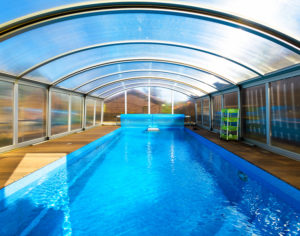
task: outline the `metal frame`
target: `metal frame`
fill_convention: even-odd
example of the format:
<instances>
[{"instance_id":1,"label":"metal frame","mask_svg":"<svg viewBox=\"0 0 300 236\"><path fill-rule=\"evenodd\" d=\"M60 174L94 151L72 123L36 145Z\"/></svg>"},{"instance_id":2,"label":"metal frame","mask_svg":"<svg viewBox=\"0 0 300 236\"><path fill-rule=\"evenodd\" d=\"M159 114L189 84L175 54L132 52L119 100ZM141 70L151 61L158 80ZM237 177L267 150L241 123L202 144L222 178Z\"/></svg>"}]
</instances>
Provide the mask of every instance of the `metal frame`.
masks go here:
<instances>
[{"instance_id":1,"label":"metal frame","mask_svg":"<svg viewBox=\"0 0 300 236\"><path fill-rule=\"evenodd\" d=\"M212 21L223 24L241 28L249 32L265 38L296 52L299 53L300 44L298 40L275 29L241 17L225 12L218 11L214 9L205 8L198 4L185 4L181 2L176 2L162 1L158 2L140 1L131 1L130 0L117 2L105 1L98 2L80 3L70 5L66 5L34 13L28 15L3 24L0 28L0 41L1 41L18 34L53 22L58 20L60 21L68 19L70 17L80 16L87 14L104 13L126 11L152 11L169 12L174 14L178 14L201 17L208 21Z\"/></svg>"},{"instance_id":2,"label":"metal frame","mask_svg":"<svg viewBox=\"0 0 300 236\"><path fill-rule=\"evenodd\" d=\"M99 98L91 97L93 96L86 95L84 98L84 111L85 109L84 116L85 118L84 129L88 129L95 126L96 124L95 120L96 118L96 102L97 98L99 101ZM92 100L94 102L93 107L93 118L92 125L88 126L87 125L86 120L87 122L86 116L87 118L87 105L86 101L88 100Z\"/></svg>"},{"instance_id":3,"label":"metal frame","mask_svg":"<svg viewBox=\"0 0 300 236\"><path fill-rule=\"evenodd\" d=\"M286 68L282 70L277 71L269 74L270 75L265 75L263 79L254 79L250 81L245 81L245 82L240 84L241 87L244 88L252 87L258 85L264 84L268 82L272 82L280 80L289 78L290 77L299 76L300 74L300 63L289 68Z\"/></svg>"},{"instance_id":4,"label":"metal frame","mask_svg":"<svg viewBox=\"0 0 300 236\"><path fill-rule=\"evenodd\" d=\"M13 130L13 141L11 145L5 146L0 148L0 152L5 152L17 148L39 143L44 141L48 139L52 139L56 138L83 130L83 127L77 129L71 130L71 119L70 115L71 103L71 97L76 96L83 97L82 93L73 92L58 88L50 87L47 88L47 85L39 83L35 83L34 81L18 80L11 76L7 77L1 73L0 81L11 83L13 86L13 112L12 116ZM19 86L20 84L32 87L42 88L46 90L46 116L45 118L46 128L45 136L38 138L26 141L19 143L18 140L18 117L19 101L18 103ZM51 97L52 91L57 91L55 92L63 93L68 95L68 130L62 133L53 135L51 133L51 102L52 98ZM85 109L82 109L82 127L85 119L83 115ZM94 100L102 100L93 96L89 96ZM81 105L83 105L84 98Z\"/></svg>"},{"instance_id":5,"label":"metal frame","mask_svg":"<svg viewBox=\"0 0 300 236\"><path fill-rule=\"evenodd\" d=\"M120 71L104 75L104 76L97 77L86 82L72 89L72 91L75 91L85 86L86 85L98 80L102 80L103 79L111 76L125 74L125 73L140 72L157 72L166 73L172 75L176 75L188 78L204 84L216 90L218 89L213 85L207 83L191 76L176 72L174 72L166 70L148 69L136 69L134 70L130 70Z\"/></svg>"},{"instance_id":6,"label":"metal frame","mask_svg":"<svg viewBox=\"0 0 300 236\"><path fill-rule=\"evenodd\" d=\"M28 143L30 144L36 142L40 142L43 138L44 140L45 136L38 138L22 142L19 142L18 138L19 134L18 119L19 119L18 115L19 105L19 86L21 85L36 88L40 88L45 90L46 94L46 107L45 112L47 116L47 99L48 93L47 86L43 84L39 83L35 83L30 81L18 80L14 80L13 85L14 83L14 109L13 126L14 131L13 136L14 136L13 141L13 145L17 147L20 147L25 146L21 143ZM45 135L47 135L47 121L45 121Z\"/></svg>"},{"instance_id":7,"label":"metal frame","mask_svg":"<svg viewBox=\"0 0 300 236\"><path fill-rule=\"evenodd\" d=\"M240 140L242 136L242 105L241 92L241 88L242 87L238 86L238 92L237 90L238 97L238 101L239 117L239 128L238 133L239 131L238 135L239 139Z\"/></svg>"},{"instance_id":8,"label":"metal frame","mask_svg":"<svg viewBox=\"0 0 300 236\"><path fill-rule=\"evenodd\" d=\"M170 87L166 84L161 84L157 83L153 84L145 83L134 83L132 84L128 84L128 85L132 87L126 88L122 87L124 86L119 86L115 88L108 90L98 95L100 99L101 98L106 99L114 95L124 91L136 88L145 87L161 87L172 90L179 92L186 95L186 96L191 97L193 97L184 91L185 91L189 92L188 91L182 88L178 87ZM105 94L116 89L119 88L123 88L113 93L109 94L105 97L101 97L101 95ZM137 85L135 86L131 86L132 85ZM183 91L181 91L182 89Z\"/></svg>"},{"instance_id":9,"label":"metal frame","mask_svg":"<svg viewBox=\"0 0 300 236\"><path fill-rule=\"evenodd\" d=\"M69 99L68 110L68 132L72 131L71 130L71 121L72 123L71 118L72 120L71 114L72 110L71 112L72 98L71 100L72 97L69 93L69 97L68 95Z\"/></svg>"},{"instance_id":10,"label":"metal frame","mask_svg":"<svg viewBox=\"0 0 300 236\"><path fill-rule=\"evenodd\" d=\"M203 126L203 100L201 98L201 117L202 123L201 123Z\"/></svg>"},{"instance_id":11,"label":"metal frame","mask_svg":"<svg viewBox=\"0 0 300 236\"><path fill-rule=\"evenodd\" d=\"M47 110L47 116L45 117L49 118L47 120L47 124L46 137L49 139L51 136L51 119L52 97L52 90L50 87L48 90L48 95Z\"/></svg>"},{"instance_id":12,"label":"metal frame","mask_svg":"<svg viewBox=\"0 0 300 236\"><path fill-rule=\"evenodd\" d=\"M271 138L271 118L270 111L271 113L270 96L270 83L275 81L287 79L295 76L299 76L300 74L300 66L298 65L296 66L286 70L280 71L276 73L273 73L263 80L258 80L246 83L238 87L242 89L244 88L248 88L260 85L265 85L266 105L266 143L260 142L252 139L246 138L243 137L243 133L242 132L241 137L246 141L250 143L252 143L256 145L272 152L278 153L281 155L283 155L293 159L300 160L300 154L289 151L272 145ZM241 94L239 97L240 107L241 105ZM243 124L241 121L241 127ZM242 127L241 128L241 133L242 131Z\"/></svg>"},{"instance_id":13,"label":"metal frame","mask_svg":"<svg viewBox=\"0 0 300 236\"><path fill-rule=\"evenodd\" d=\"M208 94L207 92L197 87L184 82L173 79L170 79L165 77L147 76L136 76L138 77L133 77L122 79L120 79L105 83L101 85L94 88L93 89L88 91L87 94L90 94L97 91L98 90L104 87L114 84L127 81L141 79L158 80L170 81L176 83L182 84L192 88L201 92L204 94Z\"/></svg>"},{"instance_id":14,"label":"metal frame","mask_svg":"<svg viewBox=\"0 0 300 236\"><path fill-rule=\"evenodd\" d=\"M171 106L172 114L174 114L174 90L171 90L171 99L172 103Z\"/></svg>"},{"instance_id":15,"label":"metal frame","mask_svg":"<svg viewBox=\"0 0 300 236\"><path fill-rule=\"evenodd\" d=\"M210 123L209 124L209 126L205 126L203 123L204 119L203 112L203 101L204 99L208 99L209 103L210 104L210 96L208 95L204 96L200 98L197 98L196 100L196 104L198 100L199 101L201 102L201 122L202 120L201 124L198 124L196 125L207 130L210 130ZM211 112L210 110L210 106L209 104L209 115ZM209 119L211 119L210 114L209 117ZM208 121L210 122L211 122L212 121Z\"/></svg>"},{"instance_id":16,"label":"metal frame","mask_svg":"<svg viewBox=\"0 0 300 236\"><path fill-rule=\"evenodd\" d=\"M95 126L101 126L101 121L102 105L102 99L99 99L99 98L95 100ZM100 110L100 120L97 120L97 112L99 108Z\"/></svg>"},{"instance_id":17,"label":"metal frame","mask_svg":"<svg viewBox=\"0 0 300 236\"><path fill-rule=\"evenodd\" d=\"M82 130L83 128L83 113L84 107L83 109L84 101L84 96L80 94L75 94L77 93L70 92L70 98L71 102L70 107L70 131L74 131L72 129L72 103L73 97L79 97L81 100L81 124L79 129L74 129L75 131Z\"/></svg>"},{"instance_id":18,"label":"metal frame","mask_svg":"<svg viewBox=\"0 0 300 236\"><path fill-rule=\"evenodd\" d=\"M103 124L104 112L104 100L101 100L101 120L100 124L102 125Z\"/></svg>"},{"instance_id":19,"label":"metal frame","mask_svg":"<svg viewBox=\"0 0 300 236\"><path fill-rule=\"evenodd\" d=\"M238 100L239 116L239 121L241 125L241 108L240 94L239 89L240 91L240 86L236 86L238 87L226 89L224 90L209 94L208 96L204 96L196 99L196 103L198 101L200 101L201 105L201 117L202 121L201 124L196 124L200 127L211 131L217 133L220 131L216 129L213 129L213 102L211 102L215 96L221 96L221 109L225 108L224 107L224 95L227 94L237 92L238 96ZM203 125L203 100L205 99L209 99L211 105L210 106L209 114L211 114L210 119L211 128L208 127ZM239 127L239 137L241 137L241 126L240 124Z\"/></svg>"},{"instance_id":20,"label":"metal frame","mask_svg":"<svg viewBox=\"0 0 300 236\"><path fill-rule=\"evenodd\" d=\"M93 45L73 50L63 53L48 59L36 65L35 65L19 74L17 77L20 78L24 77L27 74L41 67L59 59L84 51L105 47L117 46L122 45L129 45L133 44L134 45L143 44L158 45L174 47L182 48L200 52L201 53L207 54L218 57L242 67L247 70L248 70L259 76L263 76L263 72L257 70L246 64L217 53L194 45L185 44L174 42L167 41L151 40L128 40L126 41L116 41L112 42Z\"/></svg>"},{"instance_id":21,"label":"metal frame","mask_svg":"<svg viewBox=\"0 0 300 236\"><path fill-rule=\"evenodd\" d=\"M272 152L277 153L284 156L288 157L295 160L300 161L300 154L293 152L290 151L285 149L282 149L278 147L266 144L252 139L244 138L243 139L243 140L249 143L251 143L257 146Z\"/></svg>"},{"instance_id":22,"label":"metal frame","mask_svg":"<svg viewBox=\"0 0 300 236\"><path fill-rule=\"evenodd\" d=\"M237 84L233 81L220 75L213 72L197 66L195 65L189 64L182 62L178 61L168 60L161 58L139 58L133 57L135 58L123 58L116 60L112 60L99 63L92 65L87 66L72 72L54 81L51 85L52 86L58 85L60 83L74 76L87 71L100 67L114 64L130 62L157 62L170 64L182 66L200 71L201 72L214 76L233 85Z\"/></svg>"},{"instance_id":23,"label":"metal frame","mask_svg":"<svg viewBox=\"0 0 300 236\"><path fill-rule=\"evenodd\" d=\"M151 114L151 89L152 88L148 87L148 114Z\"/></svg>"},{"instance_id":24,"label":"metal frame","mask_svg":"<svg viewBox=\"0 0 300 236\"><path fill-rule=\"evenodd\" d=\"M93 126L97 125L96 124L96 100L94 100L94 108L93 121Z\"/></svg>"},{"instance_id":25,"label":"metal frame","mask_svg":"<svg viewBox=\"0 0 300 236\"><path fill-rule=\"evenodd\" d=\"M18 109L19 101L18 103L19 95L19 89L18 82L15 82L13 86L13 144L11 144L15 146L19 143L18 140Z\"/></svg>"},{"instance_id":26,"label":"metal frame","mask_svg":"<svg viewBox=\"0 0 300 236\"><path fill-rule=\"evenodd\" d=\"M127 114L127 90L125 90L124 93L124 102L125 110L125 114Z\"/></svg>"},{"instance_id":27,"label":"metal frame","mask_svg":"<svg viewBox=\"0 0 300 236\"><path fill-rule=\"evenodd\" d=\"M83 99L83 112L82 127L84 131L86 128L86 96L87 98L86 94Z\"/></svg>"},{"instance_id":28,"label":"metal frame","mask_svg":"<svg viewBox=\"0 0 300 236\"><path fill-rule=\"evenodd\" d=\"M218 91L210 93L213 97L214 96L230 93L239 91L238 90L239 85L235 86L234 87L232 86L228 88Z\"/></svg>"},{"instance_id":29,"label":"metal frame","mask_svg":"<svg viewBox=\"0 0 300 236\"><path fill-rule=\"evenodd\" d=\"M147 96L148 112L148 114L151 114L151 87L155 87L154 86L148 85ZM171 91L171 103L172 109L171 107L172 113L173 115L174 113L174 90L170 89ZM124 102L125 114L127 114L127 102L128 104L127 97L127 90L124 90L124 94L125 98ZM195 99L194 102L194 103L196 107ZM119 92L115 94L121 93ZM115 96L113 95L109 97ZM129 90L132 88L128 89ZM109 98L108 96L107 99ZM104 100L103 103L104 105Z\"/></svg>"},{"instance_id":30,"label":"metal frame","mask_svg":"<svg viewBox=\"0 0 300 236\"><path fill-rule=\"evenodd\" d=\"M270 84L268 81L266 84L265 82L265 87L266 103L266 141L267 145L271 145L271 120L270 111L271 107L270 106Z\"/></svg>"}]
</instances>

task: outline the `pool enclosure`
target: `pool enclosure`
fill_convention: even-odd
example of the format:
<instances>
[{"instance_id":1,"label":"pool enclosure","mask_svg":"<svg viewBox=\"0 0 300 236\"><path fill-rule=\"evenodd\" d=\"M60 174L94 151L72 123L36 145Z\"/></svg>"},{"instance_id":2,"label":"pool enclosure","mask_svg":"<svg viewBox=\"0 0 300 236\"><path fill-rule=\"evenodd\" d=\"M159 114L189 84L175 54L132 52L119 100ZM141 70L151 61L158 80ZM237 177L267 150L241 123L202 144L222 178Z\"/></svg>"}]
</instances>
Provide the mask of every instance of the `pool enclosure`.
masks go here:
<instances>
[{"instance_id":1,"label":"pool enclosure","mask_svg":"<svg viewBox=\"0 0 300 236\"><path fill-rule=\"evenodd\" d=\"M5 0L1 2L0 29L0 152L42 141L103 124L116 124L119 114L186 114L189 118L188 122L219 133L220 125L221 108L240 108L240 134L243 139L265 148L296 159L300 159L300 14L300 5L294 1L232 1L228 0L178 1L74 1L43 1Z\"/></svg>"}]
</instances>

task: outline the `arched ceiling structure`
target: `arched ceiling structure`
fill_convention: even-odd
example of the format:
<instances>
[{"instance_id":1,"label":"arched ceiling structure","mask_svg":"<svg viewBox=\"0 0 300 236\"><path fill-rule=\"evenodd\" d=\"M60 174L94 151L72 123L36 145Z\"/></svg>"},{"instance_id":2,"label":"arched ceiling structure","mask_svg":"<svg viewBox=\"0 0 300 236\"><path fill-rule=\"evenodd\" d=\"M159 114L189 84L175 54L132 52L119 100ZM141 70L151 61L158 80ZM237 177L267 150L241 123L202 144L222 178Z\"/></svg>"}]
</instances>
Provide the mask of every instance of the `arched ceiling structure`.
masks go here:
<instances>
[{"instance_id":1,"label":"arched ceiling structure","mask_svg":"<svg viewBox=\"0 0 300 236\"><path fill-rule=\"evenodd\" d=\"M228 0L168 1L72 1L72 5L66 5L70 1L62 0L31 1L19 0L12 1L4 0L0 16L0 71L16 78L37 81L48 85L99 97L106 98L123 90L140 86L159 86L175 90L193 97L197 97L228 88L255 79L259 79L273 72L300 65L300 15L300 4L295 1L286 2L282 1L271 2L266 0L270 5L261 13L262 3L250 0L244 1ZM247 12L240 6L242 2L247 9ZM288 18L284 11L289 11Z\"/></svg>"}]
</instances>

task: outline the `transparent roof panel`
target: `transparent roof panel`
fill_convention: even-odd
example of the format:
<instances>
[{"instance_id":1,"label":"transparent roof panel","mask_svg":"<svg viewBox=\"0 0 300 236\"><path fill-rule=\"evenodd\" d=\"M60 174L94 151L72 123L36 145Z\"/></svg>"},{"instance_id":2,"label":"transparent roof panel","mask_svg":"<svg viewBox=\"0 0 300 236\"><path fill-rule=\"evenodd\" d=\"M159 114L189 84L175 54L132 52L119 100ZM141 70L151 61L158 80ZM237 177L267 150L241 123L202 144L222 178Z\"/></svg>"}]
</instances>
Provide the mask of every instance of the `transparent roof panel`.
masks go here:
<instances>
[{"instance_id":1,"label":"transparent roof panel","mask_svg":"<svg viewBox=\"0 0 300 236\"><path fill-rule=\"evenodd\" d=\"M34 29L15 36L2 42L0 54L0 70L16 75L21 73L43 61L63 53L80 48L116 41L140 40L173 42L179 44L186 44L230 58L251 68L260 73L268 73L300 62L300 56L278 44L261 37L231 26L214 22L202 17L189 17L169 12L138 10L131 12L116 12L109 14L100 14L63 20ZM36 70L29 74L28 78L50 83L56 79L77 68L77 69L92 63L97 63L109 58L113 59L122 57L120 50L127 55L132 54L142 57L144 50L130 52L120 46L92 50L74 54L72 56L57 60ZM186 53L182 60L189 61L190 59L199 66L207 67L236 81L240 81L256 76L253 73L233 63L211 55L206 56L198 51L175 47L152 46L148 49L159 50L155 54L161 54L165 58L177 57ZM133 46L126 45L127 50L133 49ZM155 53L147 51L145 55L150 55ZM107 53L112 53L112 55L103 55ZM84 55L86 60L81 61Z\"/></svg>"},{"instance_id":2,"label":"transparent roof panel","mask_svg":"<svg viewBox=\"0 0 300 236\"><path fill-rule=\"evenodd\" d=\"M150 80L146 79L134 80L133 78L133 80L126 82L126 86L125 87L125 82L119 82L105 86L105 87L98 88L97 90L92 92L91 95L98 96L102 96L102 94L109 92L117 88L121 88L125 89L128 88L127 86L134 85L139 85L141 84L146 85L144 84L149 85L151 84ZM174 83L175 82L164 81L160 84L163 84L170 87L173 87Z\"/></svg>"},{"instance_id":3,"label":"transparent roof panel","mask_svg":"<svg viewBox=\"0 0 300 236\"><path fill-rule=\"evenodd\" d=\"M113 75L123 72L135 70L154 71L167 72L171 72L175 74L187 76L198 80L218 90L228 87L230 83L217 77L201 71L182 65L168 63L149 61L135 61L131 62L127 62L119 63L103 66L98 67L78 74L73 76L66 80L65 80L58 84L58 86L68 89L74 89L85 84L92 80L96 79L101 80L106 78L106 76Z\"/></svg>"},{"instance_id":4,"label":"transparent roof panel","mask_svg":"<svg viewBox=\"0 0 300 236\"><path fill-rule=\"evenodd\" d=\"M117 90L120 92L113 93L111 96L107 97L108 98L104 100L104 102L108 102L114 99L116 98L114 97L120 96L124 96L124 91L122 90Z\"/></svg>"},{"instance_id":5,"label":"transparent roof panel","mask_svg":"<svg viewBox=\"0 0 300 236\"><path fill-rule=\"evenodd\" d=\"M191 99L189 97L184 94L180 93L176 91L175 90L173 95L174 97L174 103L181 102L187 102Z\"/></svg>"},{"instance_id":6,"label":"transparent roof panel","mask_svg":"<svg viewBox=\"0 0 300 236\"><path fill-rule=\"evenodd\" d=\"M257 75L254 73L240 66L219 57L184 48L180 48L171 46L148 44L127 44L125 45L118 45L100 48L96 48L92 50L83 51L57 60L38 69L34 72L39 74L53 82L81 68L85 68L98 63L115 60L122 58L141 58L139 57L174 61L184 63L188 63L196 67L199 66L205 70L214 72L236 83L241 81L241 79L248 79Z\"/></svg>"},{"instance_id":7,"label":"transparent roof panel","mask_svg":"<svg viewBox=\"0 0 300 236\"><path fill-rule=\"evenodd\" d=\"M76 90L83 93L87 93L92 90L100 86L103 86L109 83L116 82L114 81L126 80L134 78L145 78L145 77L149 78L153 77L158 78L164 78L167 80L172 80L180 83L185 83L199 88L209 93L217 91L216 89L204 83L188 77L171 73L162 72L144 71L129 71L127 72L126 72L109 76L98 79L83 86Z\"/></svg>"},{"instance_id":8,"label":"transparent roof panel","mask_svg":"<svg viewBox=\"0 0 300 236\"><path fill-rule=\"evenodd\" d=\"M285 1L287 0L276 0L278 1L270 0L242 0L244 1L236 0L180 0L175 2L181 2L187 4L197 4L203 7L212 8L220 11L234 14L257 22L271 27L292 36L292 37L300 39L300 31L299 27L300 15L299 16L300 8L300 2L296 0ZM31 13L67 4L82 3L89 1L87 0L47 0L39 1L17 0L12 1L10 0L2 0L1 3L2 8L7 10L0 15L0 24L18 17L24 16Z\"/></svg>"},{"instance_id":9,"label":"transparent roof panel","mask_svg":"<svg viewBox=\"0 0 300 236\"><path fill-rule=\"evenodd\" d=\"M44 10L55 7L67 4L83 2L86 2L83 0L47 0L39 1L17 0L13 0L15 1L7 0L1 0L1 8L6 10L4 14L0 14L0 24L14 19L20 17L39 11ZM87 3L88 0L86 0Z\"/></svg>"},{"instance_id":10,"label":"transparent roof panel","mask_svg":"<svg viewBox=\"0 0 300 236\"><path fill-rule=\"evenodd\" d=\"M153 86L154 85L158 84L165 85L170 85L172 89L173 88L177 88L181 90L183 90L192 94L195 96L202 96L206 94L202 92L196 88L189 86L185 84L169 81L164 80L160 79L156 79L152 78L153 79L137 79L129 80L124 82L125 87L128 88L128 86L133 85L139 83L147 83Z\"/></svg>"},{"instance_id":11,"label":"transparent roof panel","mask_svg":"<svg viewBox=\"0 0 300 236\"><path fill-rule=\"evenodd\" d=\"M187 96L191 97L196 96L189 92L176 87L175 88L171 88L167 86L160 84L153 84L149 86L147 86L151 88L149 89L159 88L161 91L162 87L163 89L172 90L178 92ZM103 93L101 97L104 98L109 98L117 94L118 94L125 90L121 87L117 88L115 88L115 89L111 91L107 91L106 93ZM147 84L142 84L136 84L128 85L126 89L127 90L135 89L140 88L146 88Z\"/></svg>"},{"instance_id":12,"label":"transparent roof panel","mask_svg":"<svg viewBox=\"0 0 300 236\"><path fill-rule=\"evenodd\" d=\"M131 87L132 86L148 85L149 86L157 86L161 85L172 89L177 89L181 91L185 91L185 93L187 93L193 96L197 96L197 97L205 95L205 94L198 90L186 85L177 83L170 81L158 79L132 79L127 81L119 82L115 82L117 83L107 85L103 87L99 88L91 93L91 95L96 96L104 97L105 94L110 93L112 92L110 91L114 91L117 89L127 89Z\"/></svg>"},{"instance_id":13,"label":"transparent roof panel","mask_svg":"<svg viewBox=\"0 0 300 236\"><path fill-rule=\"evenodd\" d=\"M244 1L236 0L187 0L189 1L181 0L187 3L192 2L202 4L202 6L212 7L213 8L223 12L226 12L243 17L268 26L293 37L300 40L300 30L299 26L300 18L300 2L297 0L288 0L290 1L282 0L262 0L242 0Z\"/></svg>"}]
</instances>

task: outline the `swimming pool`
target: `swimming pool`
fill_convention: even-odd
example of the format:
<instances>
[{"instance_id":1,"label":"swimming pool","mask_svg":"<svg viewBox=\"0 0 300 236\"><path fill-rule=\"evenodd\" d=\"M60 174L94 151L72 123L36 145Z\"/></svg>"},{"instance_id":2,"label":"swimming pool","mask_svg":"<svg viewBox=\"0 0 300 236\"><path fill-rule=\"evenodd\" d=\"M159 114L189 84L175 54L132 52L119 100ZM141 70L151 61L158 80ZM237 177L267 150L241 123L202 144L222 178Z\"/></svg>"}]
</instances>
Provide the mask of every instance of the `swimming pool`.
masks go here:
<instances>
[{"instance_id":1,"label":"swimming pool","mask_svg":"<svg viewBox=\"0 0 300 236\"><path fill-rule=\"evenodd\" d=\"M90 144L71 155L45 176L3 199L0 212L0 235L145 235L296 235L300 233L299 212L297 198L299 191L276 179L205 139L185 128L163 129L158 132L147 132L142 128L120 128L107 136ZM273 188L272 184L281 186L294 194L285 194Z\"/></svg>"}]
</instances>

